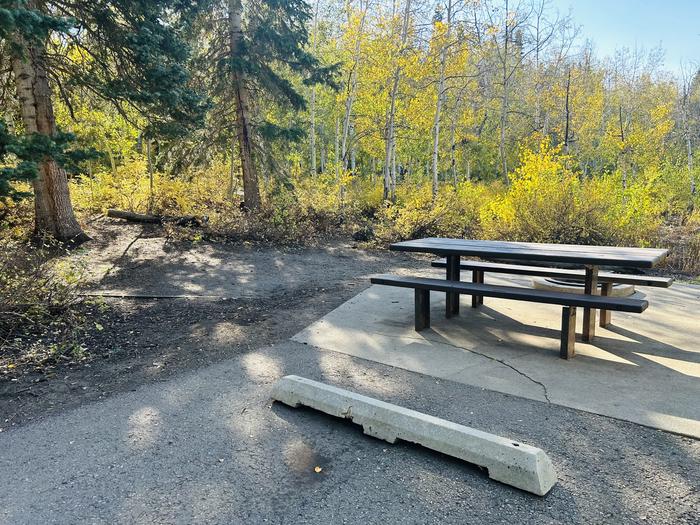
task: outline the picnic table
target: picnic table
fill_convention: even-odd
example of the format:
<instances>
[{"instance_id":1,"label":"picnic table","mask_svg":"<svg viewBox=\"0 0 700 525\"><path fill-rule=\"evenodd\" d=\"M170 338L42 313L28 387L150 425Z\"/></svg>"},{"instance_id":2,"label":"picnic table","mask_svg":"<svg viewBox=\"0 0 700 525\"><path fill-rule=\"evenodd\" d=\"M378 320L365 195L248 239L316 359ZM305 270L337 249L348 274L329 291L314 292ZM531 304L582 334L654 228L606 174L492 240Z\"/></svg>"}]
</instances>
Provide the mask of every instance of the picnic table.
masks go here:
<instances>
[{"instance_id":1,"label":"picnic table","mask_svg":"<svg viewBox=\"0 0 700 525\"><path fill-rule=\"evenodd\" d=\"M582 340L587 341L594 339L596 324L596 306L601 310L601 325L605 327L611 310L641 313L649 304L641 299L600 298L598 286L600 281L606 296L615 282L626 282L649 286L671 286L672 279L600 272L600 267L649 269L658 265L667 255L667 250L645 248L495 241L443 238L424 238L394 243L390 246L390 250L433 254L446 258L441 262L436 260L432 265L446 267L446 280L390 277L372 279L377 284L408 287L416 289L416 329L429 326L429 306L425 305L430 290L446 292L446 316L451 317L459 313L459 294L472 294L472 307L481 304L485 296L563 305L562 338L562 357L572 357L576 306L584 308ZM528 293L525 289L484 284L483 271L535 275L542 272L579 278L583 281L583 294L532 291ZM477 257L481 259L536 263L537 267L502 264L461 262L461 257ZM473 269L473 284L460 282L461 268ZM556 269L563 264L579 267L583 270ZM551 268L543 271L542 266Z\"/></svg>"}]
</instances>

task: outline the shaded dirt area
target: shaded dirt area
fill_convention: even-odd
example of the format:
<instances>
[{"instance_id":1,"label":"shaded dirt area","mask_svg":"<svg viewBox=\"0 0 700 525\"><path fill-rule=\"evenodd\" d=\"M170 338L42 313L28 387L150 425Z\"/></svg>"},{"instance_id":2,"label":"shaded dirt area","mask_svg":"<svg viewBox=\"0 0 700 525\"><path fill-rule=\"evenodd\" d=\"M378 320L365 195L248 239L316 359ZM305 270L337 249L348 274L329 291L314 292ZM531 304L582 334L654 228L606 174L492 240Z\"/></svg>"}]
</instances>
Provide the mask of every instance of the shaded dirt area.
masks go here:
<instances>
[{"instance_id":1,"label":"shaded dirt area","mask_svg":"<svg viewBox=\"0 0 700 525\"><path fill-rule=\"evenodd\" d=\"M83 261L87 269L89 299L103 301L106 307L86 309L88 328L98 325L99 329L89 329L80 341L89 357L84 361L68 361L43 370L28 370L11 378L0 378L0 426L3 430L63 409L132 389L144 383L162 380L174 374L222 360L247 351L281 342L368 286L371 274L426 264L409 256L383 251L372 252L354 248L352 243L334 240L314 247L286 248L239 244L180 243L167 238L159 227L123 225L105 221L93 225L93 241L72 256Z\"/></svg>"}]
</instances>

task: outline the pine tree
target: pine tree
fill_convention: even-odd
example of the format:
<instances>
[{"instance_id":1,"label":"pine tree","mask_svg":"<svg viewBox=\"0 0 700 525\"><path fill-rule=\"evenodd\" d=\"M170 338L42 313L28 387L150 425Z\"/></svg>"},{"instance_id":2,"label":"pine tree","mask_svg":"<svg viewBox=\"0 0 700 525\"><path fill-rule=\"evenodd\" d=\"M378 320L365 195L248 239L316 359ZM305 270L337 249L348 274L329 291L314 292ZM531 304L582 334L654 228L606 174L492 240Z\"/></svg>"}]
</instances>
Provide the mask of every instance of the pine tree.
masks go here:
<instances>
[{"instance_id":1,"label":"pine tree","mask_svg":"<svg viewBox=\"0 0 700 525\"><path fill-rule=\"evenodd\" d=\"M72 149L71 145L75 137L68 133L58 133L50 138L44 135L38 134L19 136L10 132L7 125L0 119L0 167L0 200L9 198L15 200L30 196L27 192L18 191L13 183L20 182L32 182L39 175L39 163L34 159L41 159L47 157L53 158L65 169L69 172L77 171L79 163L96 156L96 151L90 150Z\"/></svg>"},{"instance_id":2,"label":"pine tree","mask_svg":"<svg viewBox=\"0 0 700 525\"><path fill-rule=\"evenodd\" d=\"M8 131L7 127L4 122L0 121L0 167L4 164L10 164L0 168L0 201L9 198L15 200L28 196L23 192L19 191L14 187L12 183L19 182L30 182L37 176L37 167L36 163L26 158L24 154L25 148L21 139ZM13 155L18 161L11 164L8 162Z\"/></svg>"},{"instance_id":3,"label":"pine tree","mask_svg":"<svg viewBox=\"0 0 700 525\"><path fill-rule=\"evenodd\" d=\"M148 123L144 133L150 136L182 134L201 121L203 111L200 98L186 86L188 78L184 65L188 50L178 35L196 12L198 3L185 0L0 0L0 44L10 47L12 69L26 137L39 135L54 145L33 159L38 165L38 176L33 180L36 232L50 235L62 241L82 242L87 239L75 217L70 200L66 170L61 163L60 144L65 145L64 137L56 127L53 106L57 92L69 104L72 93L84 90L112 102L127 116L123 108L127 105L142 112Z\"/></svg>"},{"instance_id":4,"label":"pine tree","mask_svg":"<svg viewBox=\"0 0 700 525\"><path fill-rule=\"evenodd\" d=\"M262 160L263 145L279 139L297 140L303 136L303 130L296 126L282 126L263 119L258 110L262 102L298 111L306 107L305 99L290 79L297 75L301 76L305 85L324 83L332 84L333 67L323 67L307 48L308 39L307 24L311 19L311 8L305 0L213 0L201 28L205 37L200 38L199 59L203 73L201 81L210 85L212 99L216 105L210 117L215 142L222 143L221 134L229 134L229 143L235 144L241 163L244 192L244 204L247 209L254 210L260 205L258 168ZM210 74L216 79L212 84Z\"/></svg>"}]
</instances>

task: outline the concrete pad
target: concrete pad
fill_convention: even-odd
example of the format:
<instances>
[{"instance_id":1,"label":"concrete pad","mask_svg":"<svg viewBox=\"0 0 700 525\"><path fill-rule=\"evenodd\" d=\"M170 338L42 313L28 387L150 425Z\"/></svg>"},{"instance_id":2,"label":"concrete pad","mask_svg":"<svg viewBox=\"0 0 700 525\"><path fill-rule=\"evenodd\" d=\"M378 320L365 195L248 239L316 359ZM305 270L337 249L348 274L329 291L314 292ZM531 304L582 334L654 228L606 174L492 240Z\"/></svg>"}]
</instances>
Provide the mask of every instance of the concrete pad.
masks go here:
<instances>
[{"instance_id":1,"label":"concrete pad","mask_svg":"<svg viewBox=\"0 0 700 525\"><path fill-rule=\"evenodd\" d=\"M393 444L398 439L414 443L486 468L490 478L541 496L546 494L558 480L550 459L541 449L392 404L319 382L292 375L281 378L273 388L272 398L293 407L304 405L334 416L348 419L362 426L365 433Z\"/></svg>"},{"instance_id":2,"label":"concrete pad","mask_svg":"<svg viewBox=\"0 0 700 525\"><path fill-rule=\"evenodd\" d=\"M561 307L487 298L484 306L473 310L469 305L470 297L462 297L460 318L444 319L444 294L431 293L432 329L418 333L413 330L413 290L379 286L371 287L294 336L292 340L425 374L514 395L562 405L690 436L700 439L700 322L700 286L676 284L670 289L643 288L651 307L643 314L613 313L613 324L606 329L598 327L595 340L589 344L577 341L575 358L567 361L558 358ZM528 277L486 275L487 283L529 286ZM441 271L431 270L422 274L434 277L444 275ZM579 314L577 333L581 334L581 318Z\"/></svg>"}]
</instances>

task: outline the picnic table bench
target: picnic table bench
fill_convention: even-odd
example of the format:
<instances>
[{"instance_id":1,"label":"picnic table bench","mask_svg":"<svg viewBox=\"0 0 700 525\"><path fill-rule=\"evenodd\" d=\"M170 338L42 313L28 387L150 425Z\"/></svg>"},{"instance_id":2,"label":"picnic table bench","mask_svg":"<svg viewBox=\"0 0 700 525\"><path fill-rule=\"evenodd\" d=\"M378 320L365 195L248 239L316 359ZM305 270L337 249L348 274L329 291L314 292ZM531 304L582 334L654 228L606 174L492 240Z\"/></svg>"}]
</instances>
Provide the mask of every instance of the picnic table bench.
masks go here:
<instances>
[{"instance_id":1,"label":"picnic table bench","mask_svg":"<svg viewBox=\"0 0 700 525\"><path fill-rule=\"evenodd\" d=\"M585 277L585 270L569 268L558 268L497 263L485 261L460 261L460 269L472 271L472 283L484 283L484 273L497 273L555 278L573 281L583 281ZM638 286L658 287L667 288L672 285L674 279L665 277L607 272L599 272L598 279L602 296L611 296L614 284L628 284ZM608 326L611 321L610 310L600 309L600 315L599 326L604 327ZM446 258L432 261L431 266L445 268L447 265ZM475 307L483 303L483 297L472 295L472 306Z\"/></svg>"},{"instance_id":2,"label":"picnic table bench","mask_svg":"<svg viewBox=\"0 0 700 525\"><path fill-rule=\"evenodd\" d=\"M660 249L630 248L597 246L433 238L400 242L391 245L391 250L430 253L445 258L432 262L433 266L446 267L446 280L415 277L381 276L370 279L375 284L411 288L415 290L415 329L420 330L430 327L430 291L446 292L446 317L453 317L459 313L459 295L471 295L473 308L483 303L483 296L563 306L560 357L567 359L574 356L576 308L584 308L582 340L591 341L595 334L596 310L601 310L601 325L606 326L610 321L610 311L641 313L648 307L648 302L642 299L609 297L612 284L619 282L639 285L669 287L673 281L666 278L599 272L599 266L646 268L653 268L666 257L668 251ZM555 276L583 280L585 293L580 294L484 284L484 272ZM529 266L478 261L461 261L462 256L533 262L552 265L564 263L584 266L580 269ZM462 282L459 274L461 269L472 270L472 283ZM598 281L602 282L602 296L598 291Z\"/></svg>"}]
</instances>

